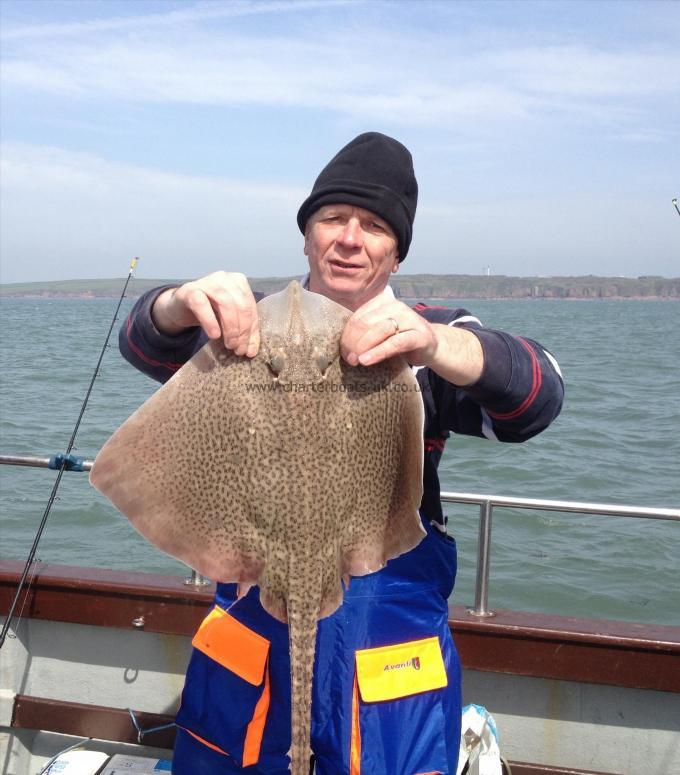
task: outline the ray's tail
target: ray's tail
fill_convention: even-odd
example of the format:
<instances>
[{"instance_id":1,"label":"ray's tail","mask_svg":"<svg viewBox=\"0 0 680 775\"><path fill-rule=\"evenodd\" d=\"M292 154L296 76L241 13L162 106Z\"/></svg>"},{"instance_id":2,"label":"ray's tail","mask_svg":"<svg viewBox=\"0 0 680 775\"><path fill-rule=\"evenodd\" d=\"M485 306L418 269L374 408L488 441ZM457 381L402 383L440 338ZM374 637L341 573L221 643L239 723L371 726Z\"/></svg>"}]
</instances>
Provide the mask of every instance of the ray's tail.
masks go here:
<instances>
[{"instance_id":1,"label":"ray's tail","mask_svg":"<svg viewBox=\"0 0 680 775\"><path fill-rule=\"evenodd\" d=\"M319 610L309 598L301 600L288 600L289 643L291 663L292 729L291 748L289 754L291 759L290 770L292 775L309 775L311 750L310 743L312 687L316 642L316 638Z\"/></svg>"}]
</instances>

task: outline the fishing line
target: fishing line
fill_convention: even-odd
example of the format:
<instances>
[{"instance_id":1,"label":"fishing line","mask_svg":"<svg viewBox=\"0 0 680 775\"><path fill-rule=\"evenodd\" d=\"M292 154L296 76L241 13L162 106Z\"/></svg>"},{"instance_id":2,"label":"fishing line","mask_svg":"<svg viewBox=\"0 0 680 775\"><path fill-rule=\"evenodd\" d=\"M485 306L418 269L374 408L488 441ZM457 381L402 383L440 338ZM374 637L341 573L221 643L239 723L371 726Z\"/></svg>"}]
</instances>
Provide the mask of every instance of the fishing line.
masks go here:
<instances>
[{"instance_id":1,"label":"fishing line","mask_svg":"<svg viewBox=\"0 0 680 775\"><path fill-rule=\"evenodd\" d=\"M68 469L71 461L70 453L73 448L76 436L102 362L113 329L116 323L119 311L134 270L137 264L138 258L134 258L131 262L129 272L123 288L89 385L65 453L61 458L61 462L55 482L50 495L41 521L37 531L15 594L8 612L0 634L0 649L3 646L18 602L27 577L34 560L37 548L56 497L63 473Z\"/></svg>"},{"instance_id":2,"label":"fishing line","mask_svg":"<svg viewBox=\"0 0 680 775\"><path fill-rule=\"evenodd\" d=\"M26 594L24 595L22 604L17 619L17 625L14 632L9 634L9 638L16 638L18 634L20 625L22 623L24 610L29 599L28 590L32 584L38 570L38 566L41 562L40 557L33 564L31 575L27 585L26 586Z\"/></svg>"}]
</instances>

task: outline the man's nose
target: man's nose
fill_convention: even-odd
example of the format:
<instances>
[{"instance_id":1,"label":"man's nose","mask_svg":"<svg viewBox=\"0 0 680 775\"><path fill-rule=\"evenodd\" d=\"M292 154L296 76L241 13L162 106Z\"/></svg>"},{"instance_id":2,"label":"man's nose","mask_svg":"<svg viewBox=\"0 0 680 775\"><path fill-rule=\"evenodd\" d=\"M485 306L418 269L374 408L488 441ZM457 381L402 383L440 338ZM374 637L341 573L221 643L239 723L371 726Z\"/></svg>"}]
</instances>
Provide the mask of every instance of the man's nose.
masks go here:
<instances>
[{"instance_id":1,"label":"man's nose","mask_svg":"<svg viewBox=\"0 0 680 775\"><path fill-rule=\"evenodd\" d=\"M363 233L359 219L355 217L350 217L344 226L338 238L338 242L347 247L356 248L362 247L363 243Z\"/></svg>"}]
</instances>

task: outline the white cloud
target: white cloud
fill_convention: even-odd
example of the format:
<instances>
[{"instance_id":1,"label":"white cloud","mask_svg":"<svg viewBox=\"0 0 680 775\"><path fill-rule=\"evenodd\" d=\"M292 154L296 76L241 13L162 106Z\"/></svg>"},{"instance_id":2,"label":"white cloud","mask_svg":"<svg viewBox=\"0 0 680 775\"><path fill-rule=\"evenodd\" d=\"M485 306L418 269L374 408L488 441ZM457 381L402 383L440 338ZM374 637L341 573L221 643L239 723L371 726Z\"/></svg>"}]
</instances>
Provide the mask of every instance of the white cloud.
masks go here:
<instances>
[{"instance_id":1,"label":"white cloud","mask_svg":"<svg viewBox=\"0 0 680 775\"><path fill-rule=\"evenodd\" d=\"M612 97L636 94L660 94L676 92L680 87L679 56L675 53L657 53L652 51L608 50L570 45L561 45L500 51L484 57L489 68L498 73L503 73L522 90L532 93L570 97Z\"/></svg>"},{"instance_id":2,"label":"white cloud","mask_svg":"<svg viewBox=\"0 0 680 775\"><path fill-rule=\"evenodd\" d=\"M93 155L26 145L5 146L2 159L2 282L11 282L78 277L108 277L121 275L131 256L140 255L140 277L196 277L221 268L244 272L252 276L287 275L306 271L301 239L294 217L308 190L271 184L255 185L247 181L173 174L145 167L112 163ZM678 274L676 217L669 204L621 197L565 196L544 200L523 197L507 203L490 196L485 202L462 205L423 199L419 206L413 245L403 272L480 273L483 266L490 265L494 274Z\"/></svg>"},{"instance_id":3,"label":"white cloud","mask_svg":"<svg viewBox=\"0 0 680 775\"><path fill-rule=\"evenodd\" d=\"M263 276L281 273L281 267L299 260L298 267L303 272L302 239L295 224L295 212L308 192L293 188L223 179L173 174L143 167L112 163L95 156L52 148L17 145L4 146L0 171L2 206L2 282L69 277L113 277L133 255L141 256L140 276L192 276L223 268Z\"/></svg>"},{"instance_id":4,"label":"white cloud","mask_svg":"<svg viewBox=\"0 0 680 775\"><path fill-rule=\"evenodd\" d=\"M479 274L484 266L490 265L492 273L523 276L556 274L567 275L591 274L608 276L654 274L675 277L680 275L677 244L677 216L673 212L669 197L655 201L621 195L605 196L586 195L556 195L549 200L533 198L517 198L510 202L490 198L486 202L467 205L425 202L419 209L414 238L414 264L436 257L435 268L428 271ZM416 273L419 269L409 264L407 271Z\"/></svg>"},{"instance_id":5,"label":"white cloud","mask_svg":"<svg viewBox=\"0 0 680 775\"><path fill-rule=\"evenodd\" d=\"M336 24L307 24L281 26L277 34L209 23L226 15L315 9L320 4L276 3L209 4L158 15L9 30L7 36L10 42L2 73L5 88L100 100L197 104L213 106L246 105L312 108L367 120L389 117L394 123L428 126L457 126L459 121L471 126L494 119L520 120L535 116L562 121L587 115L593 120L617 121L631 131L650 131L649 120L633 102L641 97L676 97L680 91L680 58L676 52L659 51L639 45L633 49L550 43L528 47L499 42L492 33L472 47L459 35L420 31L416 37L390 26L366 29L355 21L356 5L346 13L339 8ZM42 29L45 34L39 41L32 38Z\"/></svg>"},{"instance_id":6,"label":"white cloud","mask_svg":"<svg viewBox=\"0 0 680 775\"><path fill-rule=\"evenodd\" d=\"M63 24L3 25L2 84L4 137L17 141L28 137L36 145L8 145L3 160L3 276L44 277L46 265L55 276L117 273L111 265L139 252L144 274L187 275L229 266L260 275L294 271L303 264L293 216L306 190L250 183L246 178L311 182L332 144L372 127L394 134L409 145L416 160L422 196L408 271L443 271L455 256L474 266L503 266L503 271L571 271L580 260L583 271L636 272L615 264L677 275L670 247L677 238L660 202L673 195L680 96L680 55L659 21L648 37L629 26L619 35L594 11L572 13L573 4L561 5L563 23L520 3L523 19L510 22L506 12L480 12L476 3L298 2L216 2L175 5L165 13L136 15L137 4L100 3L98 18ZM156 165L223 171L222 177L191 176L108 159L140 159L147 150ZM44 147L50 144L92 149L90 155ZM233 169L245 170L240 181L227 177ZM666 6L654 6L658 16L667 16ZM548 204L535 198L550 191ZM111 7L117 16L100 17ZM462 209L453 204L476 201Z\"/></svg>"},{"instance_id":7,"label":"white cloud","mask_svg":"<svg viewBox=\"0 0 680 775\"><path fill-rule=\"evenodd\" d=\"M202 2L186 7L160 13L119 16L67 23L48 23L36 25L24 25L2 30L1 36L4 41L70 37L91 36L99 33L112 32L116 33L161 28L186 27L186 25L254 15L289 13L305 13L320 7L343 5L360 0L231 0L227 2L216 2Z\"/></svg>"}]
</instances>

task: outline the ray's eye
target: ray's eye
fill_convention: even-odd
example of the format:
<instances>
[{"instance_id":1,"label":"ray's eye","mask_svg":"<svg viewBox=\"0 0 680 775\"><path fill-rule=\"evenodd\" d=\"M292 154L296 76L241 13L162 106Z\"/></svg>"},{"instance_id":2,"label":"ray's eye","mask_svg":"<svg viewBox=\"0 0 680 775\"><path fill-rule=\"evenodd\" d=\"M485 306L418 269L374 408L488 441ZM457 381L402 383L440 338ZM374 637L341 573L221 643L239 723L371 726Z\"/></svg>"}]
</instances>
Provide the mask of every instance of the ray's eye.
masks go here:
<instances>
[{"instance_id":1,"label":"ray's eye","mask_svg":"<svg viewBox=\"0 0 680 775\"><path fill-rule=\"evenodd\" d=\"M321 374L322 378L326 379L326 373L331 362L331 359L317 348L315 346L313 353L313 359L314 363Z\"/></svg>"},{"instance_id":2,"label":"ray's eye","mask_svg":"<svg viewBox=\"0 0 680 775\"><path fill-rule=\"evenodd\" d=\"M280 352L273 352L270 357L267 364L270 370L274 376L278 376L283 369L285 365L285 356Z\"/></svg>"}]
</instances>

